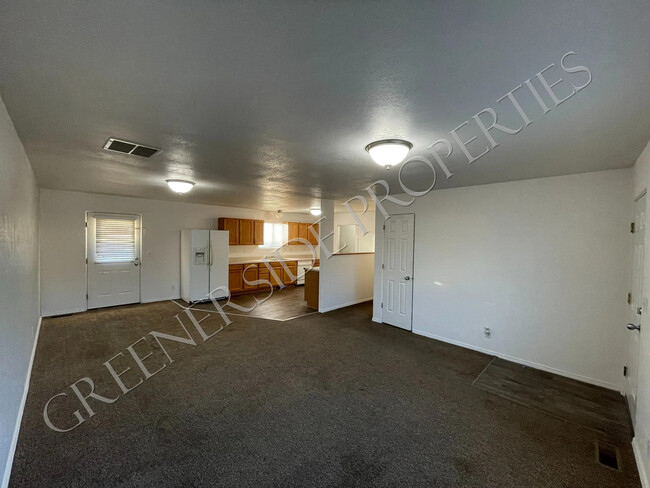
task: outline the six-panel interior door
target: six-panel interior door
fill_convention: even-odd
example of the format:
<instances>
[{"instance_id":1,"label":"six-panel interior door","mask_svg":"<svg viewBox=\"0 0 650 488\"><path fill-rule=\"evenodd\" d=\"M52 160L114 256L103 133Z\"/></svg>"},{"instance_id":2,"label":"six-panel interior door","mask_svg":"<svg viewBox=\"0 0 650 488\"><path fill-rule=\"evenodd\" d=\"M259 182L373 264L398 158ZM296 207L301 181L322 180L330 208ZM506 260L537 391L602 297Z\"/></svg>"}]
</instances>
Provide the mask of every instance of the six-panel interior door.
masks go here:
<instances>
[{"instance_id":1,"label":"six-panel interior door","mask_svg":"<svg viewBox=\"0 0 650 488\"><path fill-rule=\"evenodd\" d=\"M414 214L392 216L385 221L383 256L383 299L382 322L409 330L412 330L413 255L414 233Z\"/></svg>"},{"instance_id":2,"label":"six-panel interior door","mask_svg":"<svg viewBox=\"0 0 650 488\"><path fill-rule=\"evenodd\" d=\"M628 323L640 324L642 315L647 313L643 287L644 251L645 231L646 195L638 199L635 205L634 231L633 238L634 243L631 300L628 317ZM627 395L632 421L635 421L639 359L640 331L627 331L628 336Z\"/></svg>"},{"instance_id":3,"label":"six-panel interior door","mask_svg":"<svg viewBox=\"0 0 650 488\"><path fill-rule=\"evenodd\" d=\"M132 215L93 213L88 213L87 218L87 308L92 309L140 302L140 237L141 221L140 216Z\"/></svg>"}]
</instances>

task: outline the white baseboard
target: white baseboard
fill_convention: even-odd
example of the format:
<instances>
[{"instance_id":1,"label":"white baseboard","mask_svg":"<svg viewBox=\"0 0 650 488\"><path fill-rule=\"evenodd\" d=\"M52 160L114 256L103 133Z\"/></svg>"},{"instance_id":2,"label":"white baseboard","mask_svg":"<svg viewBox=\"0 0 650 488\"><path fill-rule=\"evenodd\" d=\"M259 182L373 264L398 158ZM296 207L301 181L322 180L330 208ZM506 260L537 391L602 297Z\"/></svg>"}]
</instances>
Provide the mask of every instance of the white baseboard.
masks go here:
<instances>
[{"instance_id":1,"label":"white baseboard","mask_svg":"<svg viewBox=\"0 0 650 488\"><path fill-rule=\"evenodd\" d=\"M78 309L73 309L62 311L51 312L43 314L42 318L53 317L72 314L77 313L85 312L88 310L85 308L76 308Z\"/></svg>"},{"instance_id":2,"label":"white baseboard","mask_svg":"<svg viewBox=\"0 0 650 488\"><path fill-rule=\"evenodd\" d=\"M634 454L641 482L643 488L650 488L650 483L644 460L643 450L643 446L640 445L640 440L638 436L633 438L632 445Z\"/></svg>"},{"instance_id":3,"label":"white baseboard","mask_svg":"<svg viewBox=\"0 0 650 488\"><path fill-rule=\"evenodd\" d=\"M435 335L424 331L413 329L413 333L465 348L473 350L501 358L513 362L551 373L609 389L617 391L622 393L622 386L585 376L569 372L538 363L519 358L491 350L477 346Z\"/></svg>"},{"instance_id":4,"label":"white baseboard","mask_svg":"<svg viewBox=\"0 0 650 488\"><path fill-rule=\"evenodd\" d=\"M319 312L322 313L328 312L342 308L343 308L361 303L374 300L372 296L360 299L343 304L337 305L331 307L320 309L319 307Z\"/></svg>"},{"instance_id":5,"label":"white baseboard","mask_svg":"<svg viewBox=\"0 0 650 488\"><path fill-rule=\"evenodd\" d=\"M160 302L165 301L175 300L179 300L181 296L177 295L173 295L175 296L171 296L163 298L152 298L154 299L141 300L140 304L141 303L144 304Z\"/></svg>"},{"instance_id":6,"label":"white baseboard","mask_svg":"<svg viewBox=\"0 0 650 488\"><path fill-rule=\"evenodd\" d=\"M30 383L32 369L37 345L40 334L40 330L43 317L40 316L35 336L29 364L25 381L24 389L19 410L18 413L10 449L6 463L1 488L7 488L9 484L11 472L22 420Z\"/></svg>"}]
</instances>

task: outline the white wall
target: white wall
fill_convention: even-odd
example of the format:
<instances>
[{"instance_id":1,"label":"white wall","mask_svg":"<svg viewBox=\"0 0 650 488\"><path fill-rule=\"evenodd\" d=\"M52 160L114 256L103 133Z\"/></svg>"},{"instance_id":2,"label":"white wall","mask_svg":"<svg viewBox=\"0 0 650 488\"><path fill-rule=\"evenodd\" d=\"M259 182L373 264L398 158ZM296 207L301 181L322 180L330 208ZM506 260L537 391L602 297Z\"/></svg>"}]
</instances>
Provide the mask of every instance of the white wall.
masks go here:
<instances>
[{"instance_id":1,"label":"white wall","mask_svg":"<svg viewBox=\"0 0 650 488\"><path fill-rule=\"evenodd\" d=\"M328 258L328 253L321 248L320 253L319 295L319 312L325 312L373 299L373 274L374 254L366 254L334 255ZM321 200L321 206L323 219L320 224L320 230L323 242L330 252L334 251L335 224L336 218L334 213L335 203L330 200Z\"/></svg>"},{"instance_id":2,"label":"white wall","mask_svg":"<svg viewBox=\"0 0 650 488\"><path fill-rule=\"evenodd\" d=\"M2 100L0 101L0 312L0 468L4 473L1 486L7 486L23 404L31 364L30 360L35 342L39 320L38 190L32 169Z\"/></svg>"},{"instance_id":3,"label":"white wall","mask_svg":"<svg viewBox=\"0 0 650 488\"><path fill-rule=\"evenodd\" d=\"M180 291L180 230L192 228L217 229L217 217L251 218L268 219L267 212L256 210L143 199L76 192L57 191L41 189L40 224L42 246L41 261L42 314L46 316L82 311L86 309L85 223L85 211L93 211L142 214L143 229L141 279L141 297L143 302L147 302L178 298ZM258 252L256 246L232 246L231 254L242 255L246 247L251 255ZM297 252L307 246L290 246L288 253Z\"/></svg>"},{"instance_id":4,"label":"white wall","mask_svg":"<svg viewBox=\"0 0 650 488\"><path fill-rule=\"evenodd\" d=\"M615 389L621 389L625 352L624 327L632 245L629 229L632 213L632 169L619 170L434 191L406 208L386 204L390 213L415 213L413 328L414 332ZM381 297L382 226L384 217L378 211L375 275L375 297ZM378 298L374 310L374 320L382 320ZM492 339L483 338L483 327L492 329Z\"/></svg>"},{"instance_id":5,"label":"white wall","mask_svg":"<svg viewBox=\"0 0 650 488\"><path fill-rule=\"evenodd\" d=\"M334 250L338 250L340 246L339 239L339 232L338 227L341 225L357 225L357 231L360 232L358 225L353 216L350 212L346 211L341 213L335 213L334 218ZM357 215L369 233L362 239L371 239L373 243L371 251L374 251L375 227L375 211L368 211L364 214ZM341 253L353 252L353 251L345 249Z\"/></svg>"},{"instance_id":6,"label":"white wall","mask_svg":"<svg viewBox=\"0 0 650 488\"><path fill-rule=\"evenodd\" d=\"M635 438L633 443L639 469L645 488L650 487L650 355L650 323L647 312L642 316L639 352L639 363L636 416L634 420L635 426ZM650 144L648 144L636 163L634 169L634 191L632 196L635 198L640 195L650 187ZM650 292L650 255L646 250L644 264L644 293L646 300ZM650 236L647 229L650 222L646 222L645 249L650 245Z\"/></svg>"}]
</instances>

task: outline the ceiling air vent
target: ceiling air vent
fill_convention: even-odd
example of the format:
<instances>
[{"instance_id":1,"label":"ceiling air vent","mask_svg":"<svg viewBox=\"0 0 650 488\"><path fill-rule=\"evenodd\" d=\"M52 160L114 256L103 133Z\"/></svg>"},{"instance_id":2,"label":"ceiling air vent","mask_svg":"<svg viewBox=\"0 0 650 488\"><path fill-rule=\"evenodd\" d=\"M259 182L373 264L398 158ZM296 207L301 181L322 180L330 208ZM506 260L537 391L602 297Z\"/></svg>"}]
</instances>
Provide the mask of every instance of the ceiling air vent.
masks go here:
<instances>
[{"instance_id":1,"label":"ceiling air vent","mask_svg":"<svg viewBox=\"0 0 650 488\"><path fill-rule=\"evenodd\" d=\"M150 147L114 138L109 138L103 148L106 150L148 158L156 154L162 150Z\"/></svg>"}]
</instances>

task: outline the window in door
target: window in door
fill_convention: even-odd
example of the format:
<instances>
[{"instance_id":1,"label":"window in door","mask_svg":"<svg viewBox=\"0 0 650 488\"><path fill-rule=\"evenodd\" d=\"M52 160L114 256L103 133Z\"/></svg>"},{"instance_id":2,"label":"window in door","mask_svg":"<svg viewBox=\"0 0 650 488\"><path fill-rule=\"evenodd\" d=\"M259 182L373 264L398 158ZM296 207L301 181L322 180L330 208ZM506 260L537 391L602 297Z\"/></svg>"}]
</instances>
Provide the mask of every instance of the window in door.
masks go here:
<instances>
[{"instance_id":1,"label":"window in door","mask_svg":"<svg viewBox=\"0 0 650 488\"><path fill-rule=\"evenodd\" d=\"M134 261L137 256L136 249L136 220L132 218L106 217L96 216L95 255L93 260L97 263L117 263Z\"/></svg>"}]
</instances>

